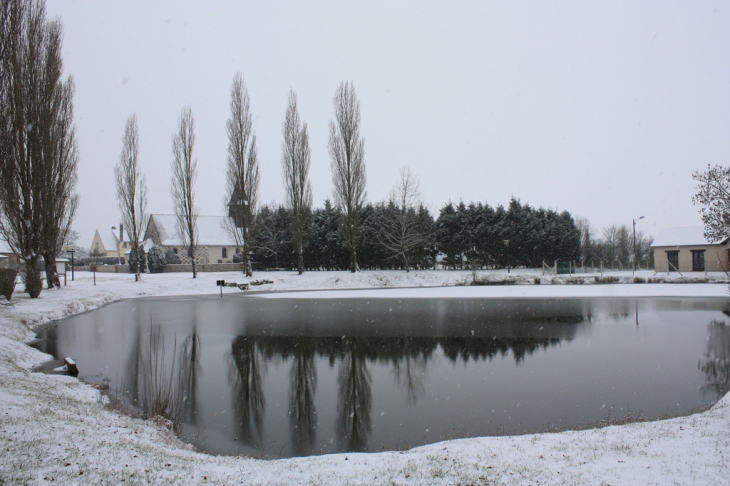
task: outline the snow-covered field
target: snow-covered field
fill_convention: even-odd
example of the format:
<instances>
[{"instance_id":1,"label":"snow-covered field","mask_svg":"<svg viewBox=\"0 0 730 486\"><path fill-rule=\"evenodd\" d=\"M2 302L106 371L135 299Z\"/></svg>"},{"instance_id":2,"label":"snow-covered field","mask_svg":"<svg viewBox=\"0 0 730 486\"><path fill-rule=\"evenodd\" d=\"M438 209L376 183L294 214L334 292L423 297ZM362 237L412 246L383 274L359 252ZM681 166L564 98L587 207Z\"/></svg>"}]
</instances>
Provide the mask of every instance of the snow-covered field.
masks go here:
<instances>
[{"instance_id":1,"label":"snow-covered field","mask_svg":"<svg viewBox=\"0 0 730 486\"><path fill-rule=\"evenodd\" d=\"M58 482L62 483L301 484L730 484L730 397L726 396L707 412L669 420L563 433L453 440L402 451L367 454L352 453L268 461L242 457L215 457L197 453L170 433L162 423L131 418L102 405L99 391L71 377L33 373L30 368L51 358L23 343L34 339L33 329L39 324L89 310L120 299L147 296L219 293L215 280L246 282L238 273L201 274L194 281L189 274L144 275L140 283L129 274L97 274L97 283L94 287L91 273L77 272L75 281L60 290L44 291L39 299L29 300L19 284L14 297L16 307L0 309L0 484ZM499 297L650 296L727 296L727 286L718 283L666 284L556 285L528 285L453 287L472 279L471 272L431 271L406 272L368 271L355 274L344 272L309 272L301 277L291 272L259 273L254 277L274 280L260 289L277 291L318 290L314 293L275 292L259 297L323 297L347 289L399 288L377 291L378 296L401 297L468 296ZM373 290L348 291L347 296L372 295ZM224 288L224 293L241 293L237 288ZM640 277L649 278L653 272L637 272Z\"/></svg>"}]
</instances>

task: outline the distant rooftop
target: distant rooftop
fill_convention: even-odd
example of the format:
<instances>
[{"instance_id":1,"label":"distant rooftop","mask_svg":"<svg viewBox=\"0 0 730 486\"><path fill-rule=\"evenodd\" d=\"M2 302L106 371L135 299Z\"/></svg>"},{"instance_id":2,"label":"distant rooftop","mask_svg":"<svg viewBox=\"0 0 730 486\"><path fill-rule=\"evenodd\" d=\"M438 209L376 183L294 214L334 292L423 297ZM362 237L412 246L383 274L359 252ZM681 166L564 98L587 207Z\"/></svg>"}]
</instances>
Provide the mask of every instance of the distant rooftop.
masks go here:
<instances>
[{"instance_id":1,"label":"distant rooftop","mask_svg":"<svg viewBox=\"0 0 730 486\"><path fill-rule=\"evenodd\" d=\"M105 249L105 250L110 251L117 251L119 239L115 231L110 229L106 229L98 232Z\"/></svg>"},{"instance_id":2,"label":"distant rooftop","mask_svg":"<svg viewBox=\"0 0 730 486\"><path fill-rule=\"evenodd\" d=\"M217 216L206 216L200 215L197 220L198 236L198 245L203 246L229 246L233 245L231 237L224 228L223 225L227 217ZM149 216L154 220L162 246L184 246L177 233L176 228L176 215L154 214Z\"/></svg>"},{"instance_id":3,"label":"distant rooftop","mask_svg":"<svg viewBox=\"0 0 730 486\"><path fill-rule=\"evenodd\" d=\"M704 237L704 226L693 226L691 227L685 227L669 228L662 230L652 243L651 247L663 247L686 246L699 245L720 244L728 238L717 241L711 241Z\"/></svg>"}]
</instances>

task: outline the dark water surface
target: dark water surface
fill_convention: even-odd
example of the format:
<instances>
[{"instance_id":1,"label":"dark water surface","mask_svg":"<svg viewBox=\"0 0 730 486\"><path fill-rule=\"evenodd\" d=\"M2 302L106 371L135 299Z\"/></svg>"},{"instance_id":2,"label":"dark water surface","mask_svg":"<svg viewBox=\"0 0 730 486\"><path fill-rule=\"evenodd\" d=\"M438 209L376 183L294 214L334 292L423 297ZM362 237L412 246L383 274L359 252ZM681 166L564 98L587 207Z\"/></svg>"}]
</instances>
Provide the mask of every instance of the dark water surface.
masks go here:
<instances>
[{"instance_id":1,"label":"dark water surface","mask_svg":"<svg viewBox=\"0 0 730 486\"><path fill-rule=\"evenodd\" d=\"M110 394L139 406L150 358L150 335L159 332L164 340L168 371L173 363L185 395L185 435L208 452L272 458L349 451L397 450L453 438L525 433L593 426L604 420L629 415L652 419L706 409L728 391L728 364L730 356L730 320L723 312L726 299L658 298L630 299L401 299L383 298L321 299L266 299L249 296L204 297L149 298L125 301L48 325L39 333L39 348L57 357L71 356L76 360L82 380L111 386Z\"/></svg>"}]
</instances>

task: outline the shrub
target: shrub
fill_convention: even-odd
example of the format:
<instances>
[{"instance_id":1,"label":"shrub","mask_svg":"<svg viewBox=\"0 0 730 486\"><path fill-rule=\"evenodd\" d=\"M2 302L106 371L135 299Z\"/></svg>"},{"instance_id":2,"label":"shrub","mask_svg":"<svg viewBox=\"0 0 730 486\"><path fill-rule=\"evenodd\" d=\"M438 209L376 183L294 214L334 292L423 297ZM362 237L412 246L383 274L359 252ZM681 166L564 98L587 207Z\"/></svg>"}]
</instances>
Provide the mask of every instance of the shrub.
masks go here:
<instances>
[{"instance_id":1,"label":"shrub","mask_svg":"<svg viewBox=\"0 0 730 486\"><path fill-rule=\"evenodd\" d=\"M15 289L17 273L18 273L16 269L6 268L8 269L0 269L0 295L4 295L7 300L11 300L12 295Z\"/></svg>"},{"instance_id":2,"label":"shrub","mask_svg":"<svg viewBox=\"0 0 730 486\"><path fill-rule=\"evenodd\" d=\"M174 249L167 249L164 256L166 264L180 264L181 260L179 256L172 250Z\"/></svg>"},{"instance_id":3,"label":"shrub","mask_svg":"<svg viewBox=\"0 0 730 486\"><path fill-rule=\"evenodd\" d=\"M129 256L129 268L132 273L137 273L139 267L139 273L144 273L146 266L144 249L140 245L139 250L140 256L138 258L137 253L134 248L130 251Z\"/></svg>"},{"instance_id":4,"label":"shrub","mask_svg":"<svg viewBox=\"0 0 730 486\"><path fill-rule=\"evenodd\" d=\"M646 283L646 280L643 278L639 277L634 277L633 282L634 283Z\"/></svg>"},{"instance_id":5,"label":"shrub","mask_svg":"<svg viewBox=\"0 0 730 486\"><path fill-rule=\"evenodd\" d=\"M235 253L232 258L232 262L235 263L243 263L243 254L241 253Z\"/></svg>"},{"instance_id":6,"label":"shrub","mask_svg":"<svg viewBox=\"0 0 730 486\"><path fill-rule=\"evenodd\" d=\"M23 282L25 287L25 291L29 294L31 298L38 298L42 290L42 281L39 270L30 264L26 264L25 271L23 274Z\"/></svg>"},{"instance_id":7,"label":"shrub","mask_svg":"<svg viewBox=\"0 0 730 486\"><path fill-rule=\"evenodd\" d=\"M158 247L154 246L148 251L147 256L147 261L150 274L151 273L162 273L166 264L166 258L162 250Z\"/></svg>"}]
</instances>

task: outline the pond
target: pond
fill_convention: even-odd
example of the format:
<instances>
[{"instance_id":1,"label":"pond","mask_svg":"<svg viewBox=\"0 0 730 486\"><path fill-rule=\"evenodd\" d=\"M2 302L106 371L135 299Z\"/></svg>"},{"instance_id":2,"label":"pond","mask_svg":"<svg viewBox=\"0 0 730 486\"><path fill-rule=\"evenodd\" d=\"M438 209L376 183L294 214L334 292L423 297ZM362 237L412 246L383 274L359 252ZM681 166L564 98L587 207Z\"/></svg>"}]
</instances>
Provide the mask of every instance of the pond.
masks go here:
<instances>
[{"instance_id":1,"label":"pond","mask_svg":"<svg viewBox=\"0 0 730 486\"><path fill-rule=\"evenodd\" d=\"M165 360L167 372L174 366L175 381L183 395L184 436L205 452L275 458L349 451L399 450L452 438L544 432L597 426L612 420L654 419L708 409L729 390L730 328L725 299L665 298L615 299L538 299L440 298L430 299L359 298L262 298L244 296L148 298L124 301L42 327L36 346L58 358L74 357L83 380L107 387L111 397L140 411L145 382L155 357ZM158 336L166 351L154 353L150 338Z\"/></svg>"}]
</instances>

